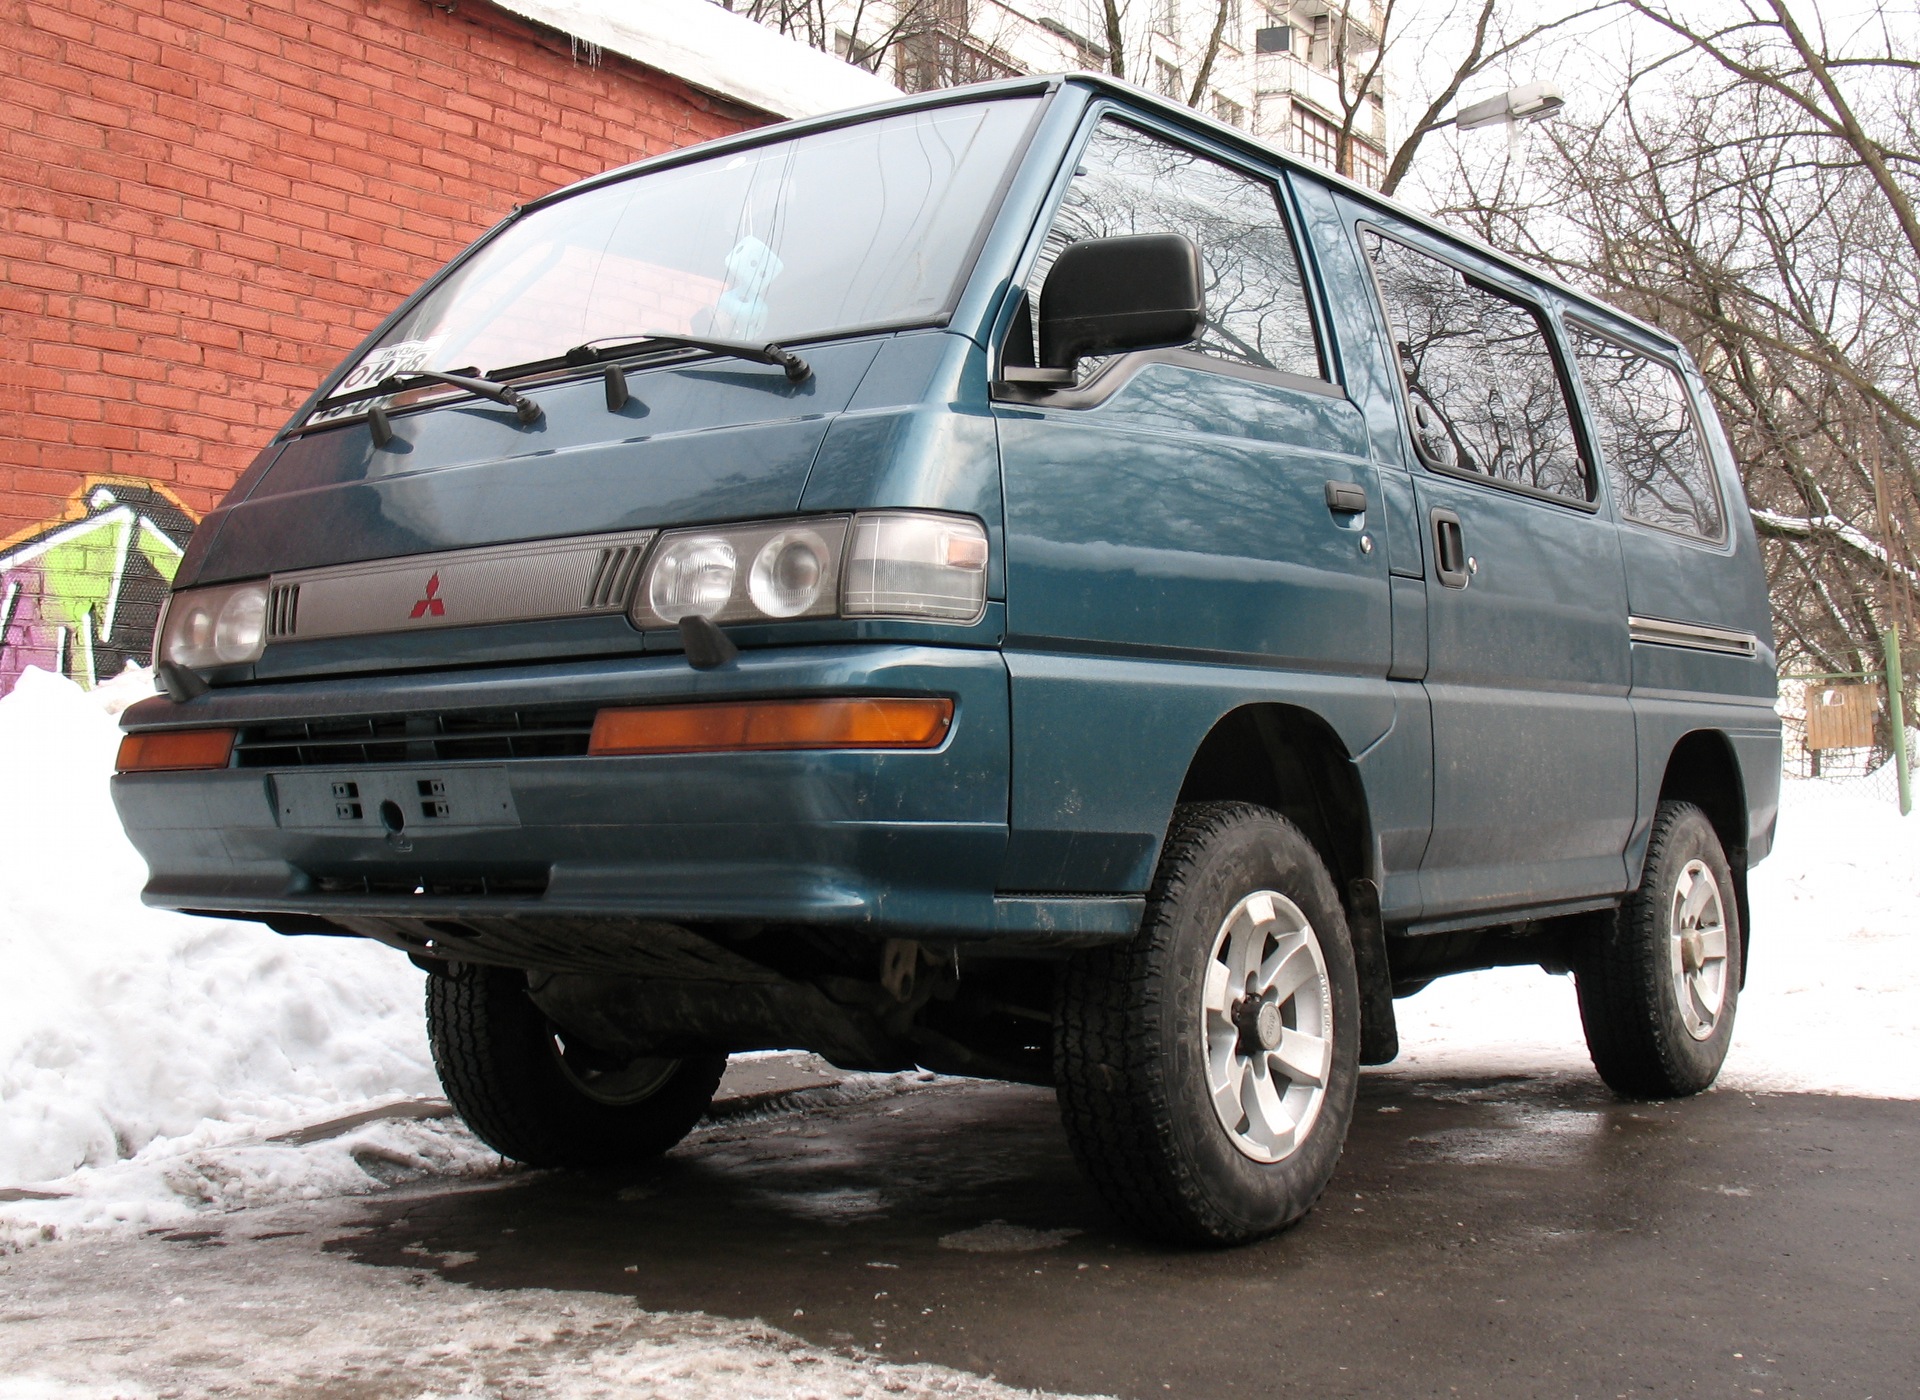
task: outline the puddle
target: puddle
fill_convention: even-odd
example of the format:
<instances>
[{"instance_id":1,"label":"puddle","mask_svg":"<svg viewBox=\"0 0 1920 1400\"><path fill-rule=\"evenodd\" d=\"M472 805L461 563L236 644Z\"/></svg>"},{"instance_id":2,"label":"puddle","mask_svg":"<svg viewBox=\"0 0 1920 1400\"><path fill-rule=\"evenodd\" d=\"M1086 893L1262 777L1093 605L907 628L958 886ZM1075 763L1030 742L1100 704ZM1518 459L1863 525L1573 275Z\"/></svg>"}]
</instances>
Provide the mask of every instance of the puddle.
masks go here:
<instances>
[{"instance_id":1,"label":"puddle","mask_svg":"<svg viewBox=\"0 0 1920 1400\"><path fill-rule=\"evenodd\" d=\"M878 1190L855 1188L839 1188L812 1192L791 1192L764 1190L754 1193L770 1206L788 1215L820 1223L844 1225L885 1215L888 1207L884 1196Z\"/></svg>"},{"instance_id":2,"label":"puddle","mask_svg":"<svg viewBox=\"0 0 1920 1400\"><path fill-rule=\"evenodd\" d=\"M1492 1125L1448 1128L1410 1138L1408 1144L1429 1158L1459 1164L1507 1163L1554 1166L1578 1160L1603 1138L1608 1124L1601 1114L1566 1110L1552 1110L1536 1112L1505 1112L1499 1115L1503 1121Z\"/></svg>"}]
</instances>

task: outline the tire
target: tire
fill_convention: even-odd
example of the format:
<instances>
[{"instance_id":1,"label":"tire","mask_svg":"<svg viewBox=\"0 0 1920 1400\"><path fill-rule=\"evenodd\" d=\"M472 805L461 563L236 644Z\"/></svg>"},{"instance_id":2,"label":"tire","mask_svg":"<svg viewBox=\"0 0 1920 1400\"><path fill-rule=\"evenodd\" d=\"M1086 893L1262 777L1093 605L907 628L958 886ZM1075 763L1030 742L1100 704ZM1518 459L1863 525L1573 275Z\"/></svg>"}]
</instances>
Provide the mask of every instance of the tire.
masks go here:
<instances>
[{"instance_id":1,"label":"tire","mask_svg":"<svg viewBox=\"0 0 1920 1400\"><path fill-rule=\"evenodd\" d=\"M426 1017L434 1064L449 1101L476 1136L504 1156L538 1167L590 1168L632 1164L663 1154L691 1130L708 1108L726 1064L726 1055L611 1063L582 1045L570 1045L527 995L525 974L513 969L463 965L427 978Z\"/></svg>"},{"instance_id":2,"label":"tire","mask_svg":"<svg viewBox=\"0 0 1920 1400\"><path fill-rule=\"evenodd\" d=\"M1350 1124L1358 1078L1359 1006L1354 957L1342 907L1326 867L1299 829L1271 810L1243 803L1203 803L1176 808L1139 932L1128 944L1077 954L1060 977L1055 1020L1056 1079L1065 1132L1081 1169L1117 1216L1134 1229L1168 1242L1217 1246L1241 1243L1281 1230L1306 1215L1332 1176ZM1257 990L1265 980L1265 995L1235 997L1236 985ZM1259 1090L1263 1072L1272 1099Z\"/></svg>"},{"instance_id":3,"label":"tire","mask_svg":"<svg viewBox=\"0 0 1920 1400\"><path fill-rule=\"evenodd\" d=\"M1593 1064L1605 1083L1622 1096L1646 1100L1689 1096L1708 1088L1717 1077L1731 1040L1742 970L1742 939L1732 873L1716 833L1704 813L1692 804L1668 801L1657 807L1640 886L1602 926L1601 938L1575 965L1581 1015Z\"/></svg>"}]
</instances>

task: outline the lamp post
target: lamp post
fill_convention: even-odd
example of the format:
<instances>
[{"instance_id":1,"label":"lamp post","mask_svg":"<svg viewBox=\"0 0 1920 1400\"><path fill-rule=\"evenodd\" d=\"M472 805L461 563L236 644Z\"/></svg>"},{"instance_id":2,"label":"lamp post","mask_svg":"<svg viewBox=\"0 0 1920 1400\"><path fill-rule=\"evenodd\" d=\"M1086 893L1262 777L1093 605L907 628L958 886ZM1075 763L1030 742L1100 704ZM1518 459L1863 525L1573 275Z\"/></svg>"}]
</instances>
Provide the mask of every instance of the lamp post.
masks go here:
<instances>
[{"instance_id":1,"label":"lamp post","mask_svg":"<svg viewBox=\"0 0 1920 1400\"><path fill-rule=\"evenodd\" d=\"M1507 128L1510 146L1517 143L1519 130L1527 124L1552 118L1566 103L1558 84L1546 81L1535 81L1512 88L1506 92L1463 107L1452 117L1434 124L1435 130L1451 125L1462 132L1504 124Z\"/></svg>"}]
</instances>

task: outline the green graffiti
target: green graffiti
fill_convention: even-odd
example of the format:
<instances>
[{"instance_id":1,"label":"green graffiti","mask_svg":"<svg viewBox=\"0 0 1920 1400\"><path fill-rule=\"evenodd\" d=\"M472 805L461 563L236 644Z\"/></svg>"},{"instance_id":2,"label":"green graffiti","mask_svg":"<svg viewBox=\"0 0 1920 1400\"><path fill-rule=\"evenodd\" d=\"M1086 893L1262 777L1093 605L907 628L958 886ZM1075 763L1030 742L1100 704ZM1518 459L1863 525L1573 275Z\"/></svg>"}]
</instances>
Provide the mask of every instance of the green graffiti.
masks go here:
<instances>
[{"instance_id":1,"label":"green graffiti","mask_svg":"<svg viewBox=\"0 0 1920 1400\"><path fill-rule=\"evenodd\" d=\"M0 555L0 693L6 693L28 665L56 671L88 687L122 669L130 661L144 661L161 603L180 563L193 520L177 503L144 483L118 482L90 487L85 496L85 516L56 523Z\"/></svg>"}]
</instances>

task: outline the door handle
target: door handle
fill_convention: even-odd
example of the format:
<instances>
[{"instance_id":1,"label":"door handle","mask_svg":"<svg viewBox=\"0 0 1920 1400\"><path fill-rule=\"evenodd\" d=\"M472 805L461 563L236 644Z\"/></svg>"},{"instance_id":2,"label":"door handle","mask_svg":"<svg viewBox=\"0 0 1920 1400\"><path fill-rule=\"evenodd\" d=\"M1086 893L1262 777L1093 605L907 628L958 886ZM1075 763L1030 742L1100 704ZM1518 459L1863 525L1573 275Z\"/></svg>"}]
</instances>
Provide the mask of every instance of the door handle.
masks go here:
<instances>
[{"instance_id":1,"label":"door handle","mask_svg":"<svg viewBox=\"0 0 1920 1400\"><path fill-rule=\"evenodd\" d=\"M1433 535L1436 577L1443 586L1454 589L1466 589L1470 580L1470 563L1466 555L1463 527L1459 516L1450 510L1436 508L1429 513Z\"/></svg>"},{"instance_id":2,"label":"door handle","mask_svg":"<svg viewBox=\"0 0 1920 1400\"><path fill-rule=\"evenodd\" d=\"M1343 481L1327 480L1324 486L1325 501L1330 511L1342 515L1362 514L1367 510L1369 503L1367 493L1363 486Z\"/></svg>"}]
</instances>

